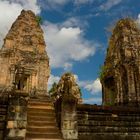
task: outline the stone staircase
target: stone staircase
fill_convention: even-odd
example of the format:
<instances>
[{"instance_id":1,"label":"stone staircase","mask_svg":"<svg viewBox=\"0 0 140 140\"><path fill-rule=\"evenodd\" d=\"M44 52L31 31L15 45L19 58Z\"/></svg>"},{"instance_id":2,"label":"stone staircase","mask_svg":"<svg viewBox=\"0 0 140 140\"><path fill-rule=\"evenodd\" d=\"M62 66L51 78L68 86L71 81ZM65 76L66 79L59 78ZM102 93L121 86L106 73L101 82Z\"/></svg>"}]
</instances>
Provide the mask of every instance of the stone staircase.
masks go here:
<instances>
[{"instance_id":1,"label":"stone staircase","mask_svg":"<svg viewBox=\"0 0 140 140\"><path fill-rule=\"evenodd\" d=\"M52 102L49 97L45 97L41 99L30 99L28 103L27 114L27 125L26 140L63 140L62 137L62 136L56 122L54 106Z\"/></svg>"}]
</instances>

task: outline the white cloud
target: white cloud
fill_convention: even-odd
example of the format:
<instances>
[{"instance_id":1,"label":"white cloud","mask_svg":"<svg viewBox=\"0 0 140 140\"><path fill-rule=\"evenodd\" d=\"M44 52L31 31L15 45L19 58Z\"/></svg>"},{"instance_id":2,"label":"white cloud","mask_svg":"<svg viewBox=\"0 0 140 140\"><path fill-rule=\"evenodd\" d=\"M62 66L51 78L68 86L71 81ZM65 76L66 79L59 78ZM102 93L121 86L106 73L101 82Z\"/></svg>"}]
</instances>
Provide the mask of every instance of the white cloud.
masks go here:
<instances>
[{"instance_id":1,"label":"white cloud","mask_svg":"<svg viewBox=\"0 0 140 140\"><path fill-rule=\"evenodd\" d=\"M137 24L139 29L140 29L140 14L138 14L138 17L136 21Z\"/></svg>"},{"instance_id":2,"label":"white cloud","mask_svg":"<svg viewBox=\"0 0 140 140\"><path fill-rule=\"evenodd\" d=\"M22 6L18 4L14 3L11 3L7 1L0 1L0 47L2 46L4 37L5 37L11 25L15 20L17 17L19 13L22 9Z\"/></svg>"},{"instance_id":3,"label":"white cloud","mask_svg":"<svg viewBox=\"0 0 140 140\"><path fill-rule=\"evenodd\" d=\"M83 103L90 104L101 104L102 102L102 98L100 97L94 97L92 98L85 99L84 98Z\"/></svg>"},{"instance_id":4,"label":"white cloud","mask_svg":"<svg viewBox=\"0 0 140 140\"><path fill-rule=\"evenodd\" d=\"M37 0L23 0L25 1L21 0L0 0L0 47L2 46L4 37L5 37L12 24L16 19L17 17L20 13L22 9L28 9L32 10L36 13L39 13L40 12L40 8L37 4Z\"/></svg>"},{"instance_id":5,"label":"white cloud","mask_svg":"<svg viewBox=\"0 0 140 140\"><path fill-rule=\"evenodd\" d=\"M95 95L96 94L101 92L102 90L102 86L98 77L96 80L79 80L79 79L78 75L74 75L77 82L79 86L85 89L90 92L90 93Z\"/></svg>"},{"instance_id":6,"label":"white cloud","mask_svg":"<svg viewBox=\"0 0 140 140\"><path fill-rule=\"evenodd\" d=\"M47 43L46 43L48 47L47 46L48 51L47 49L48 55L49 53L51 67L56 68L60 67L65 68L68 66L70 66L71 67L74 61L81 61L86 59L90 56L94 55L95 51L95 47L92 42L91 42L87 40L83 37L83 31L78 27L61 27L60 25L46 22L43 26L43 28L45 32L45 39Z\"/></svg>"},{"instance_id":7,"label":"white cloud","mask_svg":"<svg viewBox=\"0 0 140 140\"><path fill-rule=\"evenodd\" d=\"M101 92L102 88L101 84L99 79L97 78L96 80L91 83L86 85L85 88L86 89L92 93L94 94L97 93Z\"/></svg>"},{"instance_id":8,"label":"white cloud","mask_svg":"<svg viewBox=\"0 0 140 140\"><path fill-rule=\"evenodd\" d=\"M60 78L59 76L55 76L51 74L49 78L48 85L48 89L49 91L52 86L54 82L57 83L59 82Z\"/></svg>"},{"instance_id":9,"label":"white cloud","mask_svg":"<svg viewBox=\"0 0 140 140\"><path fill-rule=\"evenodd\" d=\"M63 22L63 26L68 27L72 27L77 26L81 23L80 22L77 18L72 17Z\"/></svg>"},{"instance_id":10,"label":"white cloud","mask_svg":"<svg viewBox=\"0 0 140 140\"><path fill-rule=\"evenodd\" d=\"M140 29L140 14L138 14L138 16L136 20L135 21L137 28Z\"/></svg>"},{"instance_id":11,"label":"white cloud","mask_svg":"<svg viewBox=\"0 0 140 140\"><path fill-rule=\"evenodd\" d=\"M106 11L119 4L123 1L121 0L106 0L108 1L100 6L100 10Z\"/></svg>"},{"instance_id":12,"label":"white cloud","mask_svg":"<svg viewBox=\"0 0 140 140\"><path fill-rule=\"evenodd\" d=\"M138 14L138 18L140 21L140 14Z\"/></svg>"},{"instance_id":13,"label":"white cloud","mask_svg":"<svg viewBox=\"0 0 140 140\"><path fill-rule=\"evenodd\" d=\"M76 27L85 28L89 25L88 24L87 20L82 20L78 17L71 17L69 18L65 21L63 22L61 26L68 27ZM82 21L82 22L81 23L81 21Z\"/></svg>"},{"instance_id":14,"label":"white cloud","mask_svg":"<svg viewBox=\"0 0 140 140\"><path fill-rule=\"evenodd\" d=\"M72 68L73 64L71 63L65 63L64 66L64 70L66 71L70 71Z\"/></svg>"},{"instance_id":15,"label":"white cloud","mask_svg":"<svg viewBox=\"0 0 140 140\"><path fill-rule=\"evenodd\" d=\"M15 3L18 4L22 6L22 9L28 10L32 10L33 11L37 14L39 14L41 9L40 8L40 7L37 2L37 0L5 0L8 1L11 3Z\"/></svg>"}]
</instances>

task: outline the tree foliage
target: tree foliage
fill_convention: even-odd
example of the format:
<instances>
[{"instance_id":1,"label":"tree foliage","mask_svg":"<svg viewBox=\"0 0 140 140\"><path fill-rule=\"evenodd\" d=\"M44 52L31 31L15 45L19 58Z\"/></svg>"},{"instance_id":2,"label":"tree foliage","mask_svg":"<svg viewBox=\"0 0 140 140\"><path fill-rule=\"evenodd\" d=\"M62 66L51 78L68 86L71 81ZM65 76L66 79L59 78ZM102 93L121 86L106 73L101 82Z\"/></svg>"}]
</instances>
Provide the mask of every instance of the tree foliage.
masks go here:
<instances>
[{"instance_id":1,"label":"tree foliage","mask_svg":"<svg viewBox=\"0 0 140 140\"><path fill-rule=\"evenodd\" d=\"M108 67L106 66L100 66L100 68L98 74L100 80L104 80L103 79L108 69Z\"/></svg>"},{"instance_id":2,"label":"tree foliage","mask_svg":"<svg viewBox=\"0 0 140 140\"><path fill-rule=\"evenodd\" d=\"M49 89L49 94L52 95L54 95L57 91L57 84L58 83L54 82L50 90Z\"/></svg>"},{"instance_id":3,"label":"tree foliage","mask_svg":"<svg viewBox=\"0 0 140 140\"><path fill-rule=\"evenodd\" d=\"M38 16L36 16L36 20L38 24L39 25L43 23L42 17Z\"/></svg>"}]
</instances>

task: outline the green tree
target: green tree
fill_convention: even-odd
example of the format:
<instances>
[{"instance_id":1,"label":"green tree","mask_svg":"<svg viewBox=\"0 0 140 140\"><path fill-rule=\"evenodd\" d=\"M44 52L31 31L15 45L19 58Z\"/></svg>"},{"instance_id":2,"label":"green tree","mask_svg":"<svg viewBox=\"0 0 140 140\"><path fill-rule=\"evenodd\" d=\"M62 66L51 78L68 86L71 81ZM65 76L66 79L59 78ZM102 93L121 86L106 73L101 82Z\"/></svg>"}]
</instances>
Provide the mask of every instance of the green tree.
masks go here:
<instances>
[{"instance_id":1,"label":"green tree","mask_svg":"<svg viewBox=\"0 0 140 140\"><path fill-rule=\"evenodd\" d=\"M36 20L38 24L39 25L43 23L43 21L41 17L40 16L36 16Z\"/></svg>"},{"instance_id":2,"label":"green tree","mask_svg":"<svg viewBox=\"0 0 140 140\"><path fill-rule=\"evenodd\" d=\"M58 83L54 82L50 90L49 89L49 93L52 97L52 95L56 94L57 90L57 84Z\"/></svg>"},{"instance_id":3,"label":"green tree","mask_svg":"<svg viewBox=\"0 0 140 140\"><path fill-rule=\"evenodd\" d=\"M107 67L105 66L100 66L98 74L99 79L102 80L104 77L107 70Z\"/></svg>"}]
</instances>

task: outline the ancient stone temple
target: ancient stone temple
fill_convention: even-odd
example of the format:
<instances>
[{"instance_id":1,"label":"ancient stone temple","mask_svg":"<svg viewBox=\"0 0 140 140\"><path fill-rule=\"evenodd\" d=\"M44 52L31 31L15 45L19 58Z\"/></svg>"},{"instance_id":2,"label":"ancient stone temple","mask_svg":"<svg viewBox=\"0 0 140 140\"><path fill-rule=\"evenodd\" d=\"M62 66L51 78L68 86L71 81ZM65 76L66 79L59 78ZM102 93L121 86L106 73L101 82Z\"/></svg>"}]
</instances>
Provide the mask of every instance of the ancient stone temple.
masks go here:
<instances>
[{"instance_id":1,"label":"ancient stone temple","mask_svg":"<svg viewBox=\"0 0 140 140\"><path fill-rule=\"evenodd\" d=\"M103 89L103 104L106 105L135 105L135 106L140 105L140 31L137 26L137 25L133 20L129 19L121 19L117 24L113 31L113 33L110 39L109 46L107 53L107 55L103 69L103 73L101 81L102 81Z\"/></svg>"},{"instance_id":2,"label":"ancient stone temple","mask_svg":"<svg viewBox=\"0 0 140 140\"><path fill-rule=\"evenodd\" d=\"M4 40L4 44L0 50L0 140L109 140L140 140L140 110L138 105L140 104L140 31L132 20L128 19L124 19L119 21L114 29L110 42L104 67L100 76L103 87L103 105L91 105L82 103L82 97L80 89L72 73L67 73L63 74L59 82L53 86L49 93L47 91L47 84L50 73L49 60L45 48L46 46L44 41L43 34L38 18L32 11L25 11L23 10L12 26Z\"/></svg>"},{"instance_id":3,"label":"ancient stone temple","mask_svg":"<svg viewBox=\"0 0 140 140\"><path fill-rule=\"evenodd\" d=\"M1 131L1 138L10 139L18 139L25 138L26 134L27 138L33 135L30 131L32 129L33 133L34 132L31 124L30 120L34 120L37 118L32 118L32 113L35 113L32 109L34 104L33 97L43 98L45 101L45 99L49 102L47 99L47 85L48 79L50 74L49 61L47 54L45 50L46 45L43 36L43 32L34 13L31 11L25 11L23 10L20 15L17 19L13 24L7 35L4 40L4 43L0 51L0 96L1 112L0 112L3 117L3 121L0 125L2 127L0 133ZM40 98L40 102L36 100L36 104L41 104L41 100ZM51 102L50 105L51 107ZM28 119L28 124L27 122ZM27 132L26 130L27 127Z\"/></svg>"},{"instance_id":4,"label":"ancient stone temple","mask_svg":"<svg viewBox=\"0 0 140 140\"><path fill-rule=\"evenodd\" d=\"M25 12L27 11L22 11L21 14L13 24L6 37L4 40L4 44L0 52L0 63L1 67L0 72L0 86L3 90L3 88L11 90L14 87L17 91L19 90L24 92L25 93L31 93L35 90L37 95L38 94L43 94L47 93L47 84L50 72L49 65L49 60L47 54L45 50L45 42L43 36L43 32L38 22L37 23L37 18L31 11Z\"/></svg>"}]
</instances>

